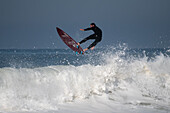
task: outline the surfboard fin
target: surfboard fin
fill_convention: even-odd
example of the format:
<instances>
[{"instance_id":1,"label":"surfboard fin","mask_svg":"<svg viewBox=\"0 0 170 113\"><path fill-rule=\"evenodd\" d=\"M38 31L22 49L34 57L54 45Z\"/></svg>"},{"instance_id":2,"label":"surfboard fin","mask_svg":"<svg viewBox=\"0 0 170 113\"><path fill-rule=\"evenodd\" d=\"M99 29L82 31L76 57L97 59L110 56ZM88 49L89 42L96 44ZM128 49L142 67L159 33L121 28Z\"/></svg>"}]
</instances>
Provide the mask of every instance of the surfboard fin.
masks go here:
<instances>
[{"instance_id":1,"label":"surfboard fin","mask_svg":"<svg viewBox=\"0 0 170 113\"><path fill-rule=\"evenodd\" d=\"M78 50L79 49L79 45L77 45Z\"/></svg>"}]
</instances>

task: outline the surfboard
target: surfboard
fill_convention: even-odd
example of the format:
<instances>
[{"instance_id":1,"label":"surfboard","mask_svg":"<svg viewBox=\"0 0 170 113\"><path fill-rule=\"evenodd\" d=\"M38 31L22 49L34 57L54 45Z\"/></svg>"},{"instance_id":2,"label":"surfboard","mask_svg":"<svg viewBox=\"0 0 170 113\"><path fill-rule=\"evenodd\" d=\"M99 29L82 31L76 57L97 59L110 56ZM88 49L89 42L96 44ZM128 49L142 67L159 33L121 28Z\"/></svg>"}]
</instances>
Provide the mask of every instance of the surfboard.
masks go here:
<instances>
[{"instance_id":1,"label":"surfboard","mask_svg":"<svg viewBox=\"0 0 170 113\"><path fill-rule=\"evenodd\" d=\"M80 45L78 46L76 41L72 38L66 33L62 30L60 28L56 27L56 29L60 37L66 45L74 51L77 53L75 54L80 53L78 54L83 54L83 50Z\"/></svg>"}]
</instances>

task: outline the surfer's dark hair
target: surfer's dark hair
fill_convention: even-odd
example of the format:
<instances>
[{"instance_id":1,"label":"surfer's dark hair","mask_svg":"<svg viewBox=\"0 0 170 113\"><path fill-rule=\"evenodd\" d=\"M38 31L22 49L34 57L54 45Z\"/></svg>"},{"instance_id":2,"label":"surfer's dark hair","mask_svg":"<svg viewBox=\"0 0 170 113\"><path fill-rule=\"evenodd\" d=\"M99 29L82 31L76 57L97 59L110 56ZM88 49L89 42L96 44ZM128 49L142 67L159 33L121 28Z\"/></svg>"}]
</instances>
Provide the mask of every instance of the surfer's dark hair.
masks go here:
<instances>
[{"instance_id":1,"label":"surfer's dark hair","mask_svg":"<svg viewBox=\"0 0 170 113\"><path fill-rule=\"evenodd\" d=\"M96 24L94 23L89 24L92 25L96 26Z\"/></svg>"}]
</instances>

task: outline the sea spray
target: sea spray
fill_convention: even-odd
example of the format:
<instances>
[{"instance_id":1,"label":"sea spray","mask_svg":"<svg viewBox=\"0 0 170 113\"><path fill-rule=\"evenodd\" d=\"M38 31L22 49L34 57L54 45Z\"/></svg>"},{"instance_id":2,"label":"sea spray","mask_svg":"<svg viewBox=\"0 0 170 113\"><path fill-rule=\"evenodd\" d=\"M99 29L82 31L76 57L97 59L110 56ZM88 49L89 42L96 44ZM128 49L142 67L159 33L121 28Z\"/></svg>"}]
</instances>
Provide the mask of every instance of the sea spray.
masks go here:
<instances>
[{"instance_id":1,"label":"sea spray","mask_svg":"<svg viewBox=\"0 0 170 113\"><path fill-rule=\"evenodd\" d=\"M170 59L168 55L162 54L156 55L152 58L148 57L147 53L142 51L138 57L134 56L139 53L128 53L130 50L126 48L119 48L119 50L112 48L108 51L98 52L93 56L89 56L92 54L85 55L92 58L86 59L86 64L76 65L57 65L34 68L16 68L8 67L0 68L0 111L24 111L47 110L58 110L58 105L63 103L72 102L79 100L89 99L93 96L99 96L106 95L107 98L117 103L128 104L136 106L150 106L154 108L162 107L160 108L168 109L170 101L169 94L170 96ZM95 60L95 55L97 55L97 59L100 58L100 62L98 59L97 61L92 59L93 57ZM100 63L96 64L98 60Z\"/></svg>"}]
</instances>

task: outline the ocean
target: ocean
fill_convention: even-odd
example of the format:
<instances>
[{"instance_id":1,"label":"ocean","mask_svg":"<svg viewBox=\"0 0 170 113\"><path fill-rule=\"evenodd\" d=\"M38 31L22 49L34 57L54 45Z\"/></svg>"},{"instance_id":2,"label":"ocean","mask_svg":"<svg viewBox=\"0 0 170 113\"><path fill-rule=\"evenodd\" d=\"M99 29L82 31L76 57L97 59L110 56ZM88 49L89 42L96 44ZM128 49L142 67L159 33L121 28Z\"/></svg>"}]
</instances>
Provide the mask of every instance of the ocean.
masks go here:
<instances>
[{"instance_id":1,"label":"ocean","mask_svg":"<svg viewBox=\"0 0 170 113\"><path fill-rule=\"evenodd\" d=\"M117 47L109 47L97 48L93 51L89 51L83 55L79 54L78 55L70 49L1 49L0 52L0 112L5 113L13 112L16 113L26 112L51 113L51 112L58 113L87 113L91 112L96 113L170 113L170 48L156 48L132 49L125 46L119 46Z\"/></svg>"}]
</instances>

